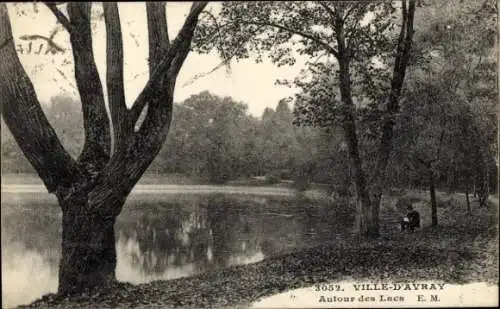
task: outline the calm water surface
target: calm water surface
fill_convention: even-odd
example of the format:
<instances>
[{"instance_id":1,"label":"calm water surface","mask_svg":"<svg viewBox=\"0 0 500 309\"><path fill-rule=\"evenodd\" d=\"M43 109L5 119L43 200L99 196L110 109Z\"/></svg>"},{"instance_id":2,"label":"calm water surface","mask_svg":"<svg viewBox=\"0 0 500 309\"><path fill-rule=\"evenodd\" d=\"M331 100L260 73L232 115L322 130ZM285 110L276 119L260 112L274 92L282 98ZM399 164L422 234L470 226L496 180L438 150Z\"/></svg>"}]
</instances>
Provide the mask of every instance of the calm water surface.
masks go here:
<instances>
[{"instance_id":1,"label":"calm water surface","mask_svg":"<svg viewBox=\"0 0 500 309\"><path fill-rule=\"evenodd\" d=\"M328 203L295 197L263 197L246 195L200 194L183 194L153 195L137 194L130 197L116 223L117 268L116 273L118 280L137 284L163 279L171 279L219 269L233 265L257 262L267 257L313 245L339 237L344 225L349 221L344 218L339 207L334 207ZM61 238L61 212L54 198L48 194L34 193L3 193L1 214L2 244L2 308L29 303L47 293L56 291Z\"/></svg>"}]
</instances>

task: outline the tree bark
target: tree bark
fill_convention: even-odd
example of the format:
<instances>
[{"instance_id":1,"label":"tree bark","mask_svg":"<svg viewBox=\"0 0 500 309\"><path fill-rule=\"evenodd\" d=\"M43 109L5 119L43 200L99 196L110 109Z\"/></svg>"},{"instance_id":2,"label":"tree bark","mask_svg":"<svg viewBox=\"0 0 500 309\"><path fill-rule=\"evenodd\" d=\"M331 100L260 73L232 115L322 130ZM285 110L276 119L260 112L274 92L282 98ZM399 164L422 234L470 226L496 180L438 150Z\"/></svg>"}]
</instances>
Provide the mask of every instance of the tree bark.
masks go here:
<instances>
[{"instance_id":1,"label":"tree bark","mask_svg":"<svg viewBox=\"0 0 500 309\"><path fill-rule=\"evenodd\" d=\"M431 225L434 226L434 227L438 225L437 208L436 193L435 191L434 174L432 170L433 169L429 169L429 185L431 204L431 215L432 221Z\"/></svg>"},{"instance_id":2,"label":"tree bark","mask_svg":"<svg viewBox=\"0 0 500 309\"><path fill-rule=\"evenodd\" d=\"M102 87L94 57L92 45L91 14L91 3L79 2L73 2L68 4L68 13L73 30L70 31L70 40L71 44L75 70L75 78L81 101L84 124L85 140L83 149L78 159L79 163L89 164L92 169L101 169L108 161L110 157L111 145L110 125L105 105L105 100Z\"/></svg>"},{"instance_id":3,"label":"tree bark","mask_svg":"<svg viewBox=\"0 0 500 309\"><path fill-rule=\"evenodd\" d=\"M89 204L87 194L75 194L59 201L63 213L62 224L62 256L60 261L58 294L68 295L80 293L84 291L101 290L111 286L116 282L115 275L116 261L117 261L115 244L114 223L124 203L124 199L105 202L93 205Z\"/></svg>"},{"instance_id":4,"label":"tree bark","mask_svg":"<svg viewBox=\"0 0 500 309\"><path fill-rule=\"evenodd\" d=\"M103 2L104 17L106 28L106 75L108 102L113 130L113 151L120 154L126 146L127 136L131 131L132 124L128 121L123 121L128 116L124 88L124 81L123 77L124 71L124 64L123 43L119 12L117 3L111 3Z\"/></svg>"},{"instance_id":5,"label":"tree bark","mask_svg":"<svg viewBox=\"0 0 500 309\"><path fill-rule=\"evenodd\" d=\"M148 19L149 56L149 71L150 77L154 72L164 54L168 51L170 44L167 27L165 2L146 2L146 8Z\"/></svg>"}]
</instances>

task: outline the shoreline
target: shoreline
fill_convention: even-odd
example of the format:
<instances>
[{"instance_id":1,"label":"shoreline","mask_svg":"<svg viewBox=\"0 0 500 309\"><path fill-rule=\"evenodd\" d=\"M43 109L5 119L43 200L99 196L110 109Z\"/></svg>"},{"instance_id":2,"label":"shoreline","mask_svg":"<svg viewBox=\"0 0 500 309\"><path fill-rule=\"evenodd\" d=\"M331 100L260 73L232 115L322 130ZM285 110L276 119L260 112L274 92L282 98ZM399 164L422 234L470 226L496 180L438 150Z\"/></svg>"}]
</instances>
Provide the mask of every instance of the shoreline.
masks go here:
<instances>
[{"instance_id":1,"label":"shoreline","mask_svg":"<svg viewBox=\"0 0 500 309\"><path fill-rule=\"evenodd\" d=\"M341 246L334 244L326 244L301 251L270 258L254 264L234 266L218 271L210 271L199 275L164 281L155 281L145 284L135 285L124 283L121 288L105 295L83 296L70 299L59 299L49 295L31 304L17 307L22 308L168 308L176 307L189 308L247 308L261 299L295 289L304 288L319 283L353 280L357 282L379 282L383 279L388 282L405 282L428 281L450 284L461 284L477 282L498 283L498 273L492 269L488 270L481 267L482 272L477 272L477 265L492 265L484 261L495 253L495 239L490 230L477 233L466 233L465 238L454 240L452 245L446 248L426 244L436 231L429 229L413 234L397 235L393 238L383 241L356 241L350 246ZM419 234L423 238L412 243L409 238ZM487 248L486 256L480 253L481 248ZM478 234L482 234L480 244L476 239ZM393 267L388 274L387 264Z\"/></svg>"}]
</instances>

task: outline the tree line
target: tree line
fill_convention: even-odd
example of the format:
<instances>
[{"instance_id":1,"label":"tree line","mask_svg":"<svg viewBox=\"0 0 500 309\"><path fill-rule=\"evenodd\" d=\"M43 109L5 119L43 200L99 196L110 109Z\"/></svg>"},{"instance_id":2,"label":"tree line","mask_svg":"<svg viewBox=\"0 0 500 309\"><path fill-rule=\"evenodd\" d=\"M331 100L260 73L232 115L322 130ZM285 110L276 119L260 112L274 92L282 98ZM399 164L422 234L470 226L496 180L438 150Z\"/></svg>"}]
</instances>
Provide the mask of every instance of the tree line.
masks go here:
<instances>
[{"instance_id":1,"label":"tree line","mask_svg":"<svg viewBox=\"0 0 500 309\"><path fill-rule=\"evenodd\" d=\"M269 184L277 183L283 180L291 182L298 190L306 189L312 183L323 185L328 188L330 193L342 196L353 195L352 176L346 144L340 127L318 128L300 125L300 106L292 108L287 100L280 100L274 109L267 106L260 117L249 115L247 103L203 91L175 104L170 132L158 155L145 173L160 175L181 174L199 181L220 184L257 177ZM484 145L478 145L485 136L484 128L479 127L484 115L463 111L468 106L461 106L454 102L448 106L439 106L447 103L439 101L436 108L446 109L450 117L459 117L457 121L425 119L437 115L427 106L420 106L418 110L410 110L402 115L396 145L388 171L387 185L394 188L407 189L429 189L429 168L426 163L428 156L435 156L438 162L432 162L433 186L451 192L482 192L481 180L486 176L484 168L489 171L489 191L495 191L495 165L494 154L485 152L483 148L493 146L494 136L494 127L490 127L489 141L482 141ZM54 127L62 143L72 156L78 156L83 148L84 136L80 103L68 96L55 96L44 107L49 121ZM2 173L35 173L21 151L2 120ZM426 89L427 95L432 90Z\"/></svg>"},{"instance_id":2,"label":"tree line","mask_svg":"<svg viewBox=\"0 0 500 309\"><path fill-rule=\"evenodd\" d=\"M330 157L339 157L334 152L340 140L339 134L330 134L314 128L301 128L293 124L293 111L285 100L278 102L275 109L267 107L260 118L249 115L247 104L228 97L221 97L206 91L188 97L184 102L174 104L170 132L159 154L145 173L166 175L176 173L213 183L225 183L232 180L247 179L251 177L262 176L269 182L277 182L282 179L289 180L302 179L304 175L312 181L327 183L330 172L325 173L318 162L325 161ZM81 153L84 143L83 121L80 103L68 96L56 96L48 103L43 104L48 120L54 127L61 142L72 156L76 157ZM2 169L4 173L34 173L34 170L23 154L2 120ZM324 160L319 160L320 155Z\"/></svg>"}]
</instances>

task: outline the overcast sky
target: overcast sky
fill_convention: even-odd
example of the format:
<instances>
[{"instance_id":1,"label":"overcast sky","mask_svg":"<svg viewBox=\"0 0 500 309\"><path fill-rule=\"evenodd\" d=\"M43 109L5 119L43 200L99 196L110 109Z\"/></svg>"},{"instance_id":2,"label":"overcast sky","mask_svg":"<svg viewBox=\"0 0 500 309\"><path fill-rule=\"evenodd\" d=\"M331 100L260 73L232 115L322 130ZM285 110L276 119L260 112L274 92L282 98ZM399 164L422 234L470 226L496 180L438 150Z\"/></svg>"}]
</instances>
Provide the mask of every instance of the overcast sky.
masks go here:
<instances>
[{"instance_id":1,"label":"overcast sky","mask_svg":"<svg viewBox=\"0 0 500 309\"><path fill-rule=\"evenodd\" d=\"M299 59L296 66L279 68L267 61L257 64L251 59L232 63L230 73L223 68L190 84L187 84L195 75L210 71L221 62L217 54L203 55L190 53L184 64L178 79L174 99L179 102L194 94L207 90L219 95L227 95L244 102L248 105L250 113L258 117L266 107L275 108L279 100L294 93L293 89L273 84L277 78L292 77L298 74L304 62ZM32 3L9 5L9 10L15 41L22 46L23 52L17 52L25 68L34 83L37 94L41 101L48 102L51 97L64 93L75 97L79 96L75 88L71 49L67 32L61 29L54 37L54 41L66 49L66 53L45 54L45 43L39 55L37 53L43 40L32 41L32 51L28 53L28 41L19 39L20 36L36 34L48 36L56 26L56 19L44 5L38 4L36 14ZM147 60L147 29L145 5L141 3L119 3L119 9L123 33L125 62L124 71L127 104L131 104L142 89L148 78ZM180 28L189 9L189 3L167 3L167 14L170 39L174 38ZM93 44L96 61L101 78L105 76L105 22L101 22L95 27ZM21 8L25 11L26 15L18 14Z\"/></svg>"}]
</instances>

